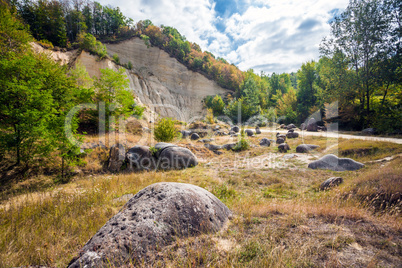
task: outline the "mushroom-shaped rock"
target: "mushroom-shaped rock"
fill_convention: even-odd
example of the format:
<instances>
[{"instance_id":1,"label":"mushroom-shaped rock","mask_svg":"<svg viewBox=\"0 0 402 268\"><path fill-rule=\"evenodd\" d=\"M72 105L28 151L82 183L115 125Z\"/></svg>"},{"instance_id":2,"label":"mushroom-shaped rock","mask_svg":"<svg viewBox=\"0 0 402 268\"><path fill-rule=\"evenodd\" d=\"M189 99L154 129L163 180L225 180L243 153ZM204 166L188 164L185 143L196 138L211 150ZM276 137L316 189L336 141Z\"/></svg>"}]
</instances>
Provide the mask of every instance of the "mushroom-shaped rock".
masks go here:
<instances>
[{"instance_id":1,"label":"mushroom-shaped rock","mask_svg":"<svg viewBox=\"0 0 402 268\"><path fill-rule=\"evenodd\" d=\"M315 119L314 118L310 118L307 124L307 131L316 131L314 132L318 131L317 123Z\"/></svg>"},{"instance_id":2,"label":"mushroom-shaped rock","mask_svg":"<svg viewBox=\"0 0 402 268\"><path fill-rule=\"evenodd\" d=\"M164 182L150 185L139 192L124 205L122 209L105 224L84 246L80 251L77 257L72 260L69 265L70 268L89 267L124 267L130 264L138 265L146 263L164 246L168 245L177 237L185 237L219 231L232 215L231 211L217 198L209 192L197 186L181 183L168 183Z\"/></svg>"},{"instance_id":3,"label":"mushroom-shaped rock","mask_svg":"<svg viewBox=\"0 0 402 268\"><path fill-rule=\"evenodd\" d=\"M255 129L256 134L261 134L261 131L259 127L257 126Z\"/></svg>"},{"instance_id":4,"label":"mushroom-shaped rock","mask_svg":"<svg viewBox=\"0 0 402 268\"><path fill-rule=\"evenodd\" d=\"M335 186L337 186L342 183L343 183L343 179L340 177L332 177L324 181L320 186L320 190L325 190L331 188Z\"/></svg>"},{"instance_id":5,"label":"mushroom-shaped rock","mask_svg":"<svg viewBox=\"0 0 402 268\"><path fill-rule=\"evenodd\" d=\"M119 172L125 160L125 149L123 145L121 144L114 144L110 149L108 164L108 170L112 172Z\"/></svg>"},{"instance_id":6,"label":"mushroom-shaped rock","mask_svg":"<svg viewBox=\"0 0 402 268\"><path fill-rule=\"evenodd\" d=\"M280 144L278 146L279 153L280 152L286 153L289 149L290 151L290 148L288 144L284 143Z\"/></svg>"},{"instance_id":7,"label":"mushroom-shaped rock","mask_svg":"<svg viewBox=\"0 0 402 268\"><path fill-rule=\"evenodd\" d=\"M158 168L163 170L178 169L182 169L198 165L198 161L196 156L187 148L176 146L168 147L159 152L158 160Z\"/></svg>"},{"instance_id":8,"label":"mushroom-shaped rock","mask_svg":"<svg viewBox=\"0 0 402 268\"><path fill-rule=\"evenodd\" d=\"M286 135L287 138L292 139L290 138L295 138L299 137L299 133L295 132L288 132Z\"/></svg>"},{"instance_id":9,"label":"mushroom-shaped rock","mask_svg":"<svg viewBox=\"0 0 402 268\"><path fill-rule=\"evenodd\" d=\"M310 163L307 168L316 169L323 169L337 171L346 171L346 170L350 171L357 170L365 166L364 165L364 164L358 162L352 159L348 158L339 158L332 154L328 154L330 155L326 155L319 159Z\"/></svg>"},{"instance_id":10,"label":"mushroom-shaped rock","mask_svg":"<svg viewBox=\"0 0 402 268\"><path fill-rule=\"evenodd\" d=\"M191 135L191 140L198 140L200 138L199 134L195 133L194 133L192 134Z\"/></svg>"},{"instance_id":11,"label":"mushroom-shaped rock","mask_svg":"<svg viewBox=\"0 0 402 268\"><path fill-rule=\"evenodd\" d=\"M269 139L265 138L264 138L260 140L260 146L265 146L269 147L271 143Z\"/></svg>"},{"instance_id":12,"label":"mushroom-shaped rock","mask_svg":"<svg viewBox=\"0 0 402 268\"><path fill-rule=\"evenodd\" d=\"M247 135L248 136L253 136L254 134L252 130L248 129L246 129L245 132Z\"/></svg>"},{"instance_id":13,"label":"mushroom-shaped rock","mask_svg":"<svg viewBox=\"0 0 402 268\"><path fill-rule=\"evenodd\" d=\"M231 131L235 131L233 132L238 133L240 130L241 129L237 126L233 126L231 129Z\"/></svg>"},{"instance_id":14,"label":"mushroom-shaped rock","mask_svg":"<svg viewBox=\"0 0 402 268\"><path fill-rule=\"evenodd\" d=\"M308 152L317 148L319 148L319 146L317 145L305 144L301 144L296 147L296 152L299 153L308 153Z\"/></svg>"},{"instance_id":15,"label":"mushroom-shaped rock","mask_svg":"<svg viewBox=\"0 0 402 268\"><path fill-rule=\"evenodd\" d=\"M128 167L126 167L130 170L151 170L155 169L155 165L156 161L153 155L148 146L134 146L127 151L126 156Z\"/></svg>"}]
</instances>

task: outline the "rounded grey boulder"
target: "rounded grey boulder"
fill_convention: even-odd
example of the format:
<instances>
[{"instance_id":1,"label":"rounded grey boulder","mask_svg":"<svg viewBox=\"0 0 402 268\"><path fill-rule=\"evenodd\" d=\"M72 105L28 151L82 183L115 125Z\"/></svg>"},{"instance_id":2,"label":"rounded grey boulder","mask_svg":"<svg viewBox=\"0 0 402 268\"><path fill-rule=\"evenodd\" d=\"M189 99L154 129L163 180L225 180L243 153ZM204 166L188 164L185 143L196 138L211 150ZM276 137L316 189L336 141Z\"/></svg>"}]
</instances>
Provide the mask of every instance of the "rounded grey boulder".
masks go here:
<instances>
[{"instance_id":1,"label":"rounded grey boulder","mask_svg":"<svg viewBox=\"0 0 402 268\"><path fill-rule=\"evenodd\" d=\"M234 150L233 149L236 145L236 143L228 143L230 144L226 144L222 145L222 149L230 150Z\"/></svg>"},{"instance_id":2,"label":"rounded grey boulder","mask_svg":"<svg viewBox=\"0 0 402 268\"><path fill-rule=\"evenodd\" d=\"M194 134L191 134L191 140L197 140L201 137L196 133L192 133Z\"/></svg>"},{"instance_id":3,"label":"rounded grey boulder","mask_svg":"<svg viewBox=\"0 0 402 268\"><path fill-rule=\"evenodd\" d=\"M305 144L301 144L296 147L296 152L299 153L308 153L308 152L317 148L319 148L319 146L317 145Z\"/></svg>"},{"instance_id":4,"label":"rounded grey boulder","mask_svg":"<svg viewBox=\"0 0 402 268\"><path fill-rule=\"evenodd\" d=\"M238 133L240 130L241 129L237 126L233 126L231 129L231 131L235 131L233 132Z\"/></svg>"},{"instance_id":5,"label":"rounded grey boulder","mask_svg":"<svg viewBox=\"0 0 402 268\"><path fill-rule=\"evenodd\" d=\"M286 137L290 139L291 138L295 138L299 137L299 133L295 132L288 132L286 135Z\"/></svg>"},{"instance_id":6,"label":"rounded grey boulder","mask_svg":"<svg viewBox=\"0 0 402 268\"><path fill-rule=\"evenodd\" d=\"M337 171L352 171L357 170L365 166L364 165L364 164L358 162L352 159L348 158L339 158L332 154L328 154L330 155L326 155L319 159L310 163L307 168L316 169L323 169Z\"/></svg>"},{"instance_id":7,"label":"rounded grey boulder","mask_svg":"<svg viewBox=\"0 0 402 268\"><path fill-rule=\"evenodd\" d=\"M285 142L285 139L281 138L277 138L276 143L277 144L281 144Z\"/></svg>"},{"instance_id":8,"label":"rounded grey boulder","mask_svg":"<svg viewBox=\"0 0 402 268\"><path fill-rule=\"evenodd\" d=\"M178 169L182 169L198 165L198 161L196 156L188 149L183 147L175 146L167 147L160 152L158 158L158 168L163 170Z\"/></svg>"},{"instance_id":9,"label":"rounded grey boulder","mask_svg":"<svg viewBox=\"0 0 402 268\"><path fill-rule=\"evenodd\" d=\"M149 147L147 146L134 146L127 151L126 156L128 168L130 170L154 170L156 161L152 154Z\"/></svg>"},{"instance_id":10,"label":"rounded grey boulder","mask_svg":"<svg viewBox=\"0 0 402 268\"><path fill-rule=\"evenodd\" d=\"M296 128L297 127L293 124L290 124L285 127L288 129L288 130Z\"/></svg>"},{"instance_id":11,"label":"rounded grey boulder","mask_svg":"<svg viewBox=\"0 0 402 268\"><path fill-rule=\"evenodd\" d=\"M246 129L245 132L247 135L248 136L253 136L254 134L252 130L248 129Z\"/></svg>"},{"instance_id":12,"label":"rounded grey boulder","mask_svg":"<svg viewBox=\"0 0 402 268\"><path fill-rule=\"evenodd\" d=\"M325 190L331 188L335 186L337 186L342 183L343 183L343 179L340 177L332 177L324 181L320 186L320 190Z\"/></svg>"},{"instance_id":13,"label":"rounded grey boulder","mask_svg":"<svg viewBox=\"0 0 402 268\"><path fill-rule=\"evenodd\" d=\"M260 140L260 146L265 146L269 147L271 143L269 139L265 138L264 138Z\"/></svg>"},{"instance_id":14,"label":"rounded grey boulder","mask_svg":"<svg viewBox=\"0 0 402 268\"><path fill-rule=\"evenodd\" d=\"M212 151L214 151L222 149L222 146L210 144L208 143L204 144L204 146L208 149Z\"/></svg>"},{"instance_id":15,"label":"rounded grey boulder","mask_svg":"<svg viewBox=\"0 0 402 268\"><path fill-rule=\"evenodd\" d=\"M103 226L98 231L83 247L76 258L71 261L68 267L72 268L85 267L122 267L130 263L136 265L145 264L164 246L168 245L178 237L186 237L220 230L232 215L231 211L217 198L209 192L197 186L181 183L157 183L147 187L140 191L124 205L122 209Z\"/></svg>"},{"instance_id":16,"label":"rounded grey boulder","mask_svg":"<svg viewBox=\"0 0 402 268\"><path fill-rule=\"evenodd\" d=\"M307 124L307 131L314 131L314 132L318 131L317 123L315 119L314 118L310 118Z\"/></svg>"},{"instance_id":17,"label":"rounded grey boulder","mask_svg":"<svg viewBox=\"0 0 402 268\"><path fill-rule=\"evenodd\" d=\"M278 146L279 153L280 152L286 153L289 149L290 151L290 148L288 144L284 143L280 144Z\"/></svg>"}]
</instances>

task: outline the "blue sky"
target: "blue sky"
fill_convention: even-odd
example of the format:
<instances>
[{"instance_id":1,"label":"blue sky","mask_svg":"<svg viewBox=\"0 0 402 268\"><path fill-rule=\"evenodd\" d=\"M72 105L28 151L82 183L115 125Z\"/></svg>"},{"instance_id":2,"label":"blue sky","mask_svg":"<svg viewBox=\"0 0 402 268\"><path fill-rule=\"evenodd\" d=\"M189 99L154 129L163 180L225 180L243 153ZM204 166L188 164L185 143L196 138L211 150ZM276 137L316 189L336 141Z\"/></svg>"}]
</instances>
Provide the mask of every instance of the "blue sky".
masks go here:
<instances>
[{"instance_id":1,"label":"blue sky","mask_svg":"<svg viewBox=\"0 0 402 268\"><path fill-rule=\"evenodd\" d=\"M156 25L167 25L177 28L189 41L198 43L202 49L212 52L216 56L223 57L244 71L251 68L256 72L277 73L297 71L303 62L319 59L319 45L323 37L327 36L330 31L329 22L347 6L349 0L227 0L223 1L211 0L127 0L123 1L113 0L99 0L101 4L106 5L119 6L124 14L135 21L150 19Z\"/></svg>"}]
</instances>

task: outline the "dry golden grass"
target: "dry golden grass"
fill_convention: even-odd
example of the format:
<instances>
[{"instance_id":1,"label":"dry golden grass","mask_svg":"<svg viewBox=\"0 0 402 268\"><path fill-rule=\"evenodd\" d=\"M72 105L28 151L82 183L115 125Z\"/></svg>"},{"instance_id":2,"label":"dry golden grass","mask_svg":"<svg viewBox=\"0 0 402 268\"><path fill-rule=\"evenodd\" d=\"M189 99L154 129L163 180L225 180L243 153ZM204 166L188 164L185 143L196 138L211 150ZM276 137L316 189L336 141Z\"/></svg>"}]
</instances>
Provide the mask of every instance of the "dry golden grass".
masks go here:
<instances>
[{"instance_id":1,"label":"dry golden grass","mask_svg":"<svg viewBox=\"0 0 402 268\"><path fill-rule=\"evenodd\" d=\"M22 190L17 194L8 193L7 200L0 203L0 267L11 267L33 265L44 265L52 267L65 267L71 259L107 220L118 212L124 203L115 199L129 193L133 194L153 183L163 181L174 181L194 184L211 191L233 211L235 216L221 232L214 234L206 234L195 237L178 239L155 256L151 265L157 267L341 267L366 267L373 264L379 266L398 266L401 260L402 232L400 202L373 210L373 203L364 203L361 198L380 193L397 194L401 186L401 157L388 162L368 164L364 169L351 172L337 172L321 170L309 170L304 163L296 164L294 168L259 168L239 167L232 163L239 157L259 158L269 154L282 157L276 150L276 146L267 148L256 147L242 153L226 152L219 156L208 150L200 143L182 140L177 143L189 148L200 158L205 159L196 167L181 171L147 172L114 175L101 173L107 150L98 148L89 153L85 159L87 166L79 167L83 171L82 175L74 178L70 183L59 185L52 183L52 177L43 176L18 183L13 186L23 188L35 181L42 181L43 186L21 195ZM342 176L345 183L329 191L318 191L321 181L334 176ZM322 153L334 143L318 137L305 138L305 143L318 144ZM381 156L399 152L397 146L392 146L393 150L383 149ZM293 152L302 139L288 140ZM217 137L216 144L228 143L227 137ZM263 135L249 139L256 146ZM339 148L351 148L349 143L342 140ZM142 138L133 134L130 138L134 144ZM376 159L380 154L374 154L362 159ZM390 148L379 143L380 148Z\"/></svg>"}]
</instances>

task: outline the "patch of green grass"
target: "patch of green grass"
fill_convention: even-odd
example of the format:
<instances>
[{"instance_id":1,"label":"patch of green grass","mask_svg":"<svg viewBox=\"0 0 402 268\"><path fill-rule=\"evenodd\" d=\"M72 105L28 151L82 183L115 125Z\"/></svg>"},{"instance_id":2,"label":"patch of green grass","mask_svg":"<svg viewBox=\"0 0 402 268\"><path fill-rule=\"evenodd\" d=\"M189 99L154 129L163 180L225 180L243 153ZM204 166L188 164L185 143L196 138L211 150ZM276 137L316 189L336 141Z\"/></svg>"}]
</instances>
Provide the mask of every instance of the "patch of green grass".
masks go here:
<instances>
[{"instance_id":1,"label":"patch of green grass","mask_svg":"<svg viewBox=\"0 0 402 268\"><path fill-rule=\"evenodd\" d=\"M292 186L288 186L284 184L280 183L282 184L274 184L269 187L265 188L263 191L263 197L266 198L277 198L290 199L298 196L298 192L294 191Z\"/></svg>"}]
</instances>

